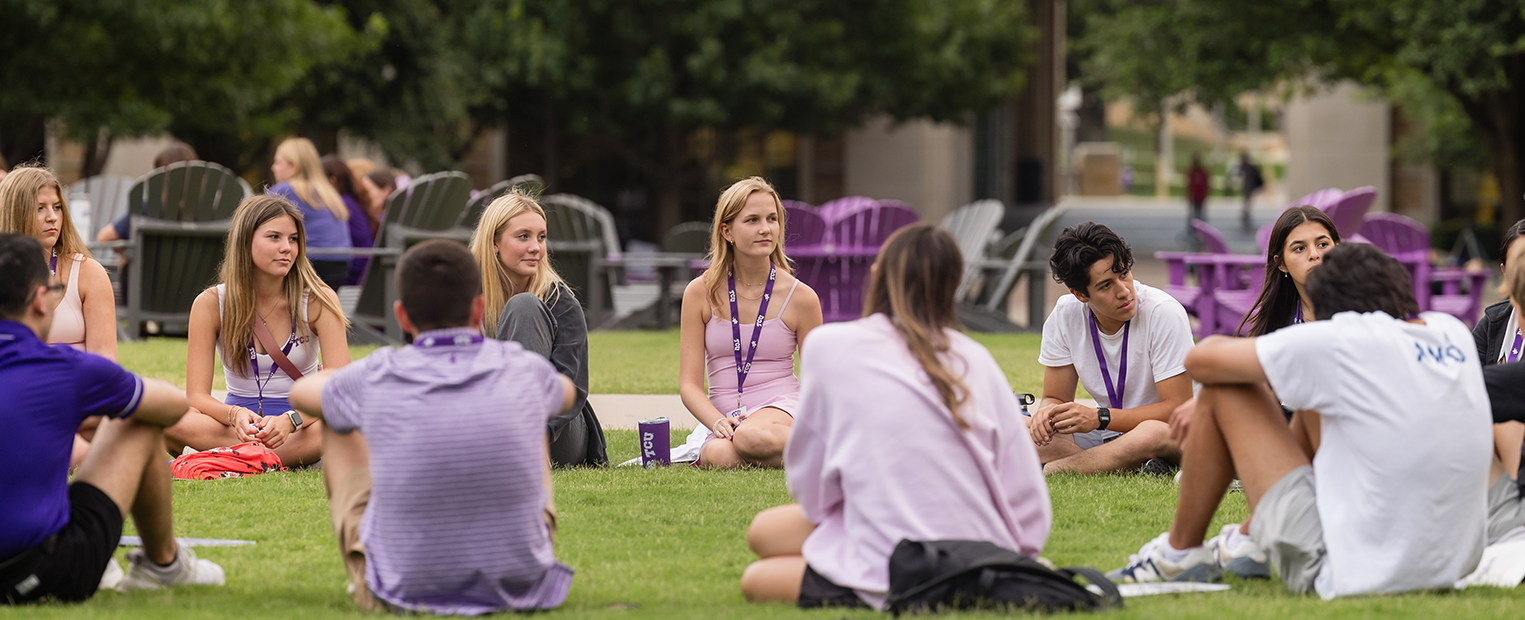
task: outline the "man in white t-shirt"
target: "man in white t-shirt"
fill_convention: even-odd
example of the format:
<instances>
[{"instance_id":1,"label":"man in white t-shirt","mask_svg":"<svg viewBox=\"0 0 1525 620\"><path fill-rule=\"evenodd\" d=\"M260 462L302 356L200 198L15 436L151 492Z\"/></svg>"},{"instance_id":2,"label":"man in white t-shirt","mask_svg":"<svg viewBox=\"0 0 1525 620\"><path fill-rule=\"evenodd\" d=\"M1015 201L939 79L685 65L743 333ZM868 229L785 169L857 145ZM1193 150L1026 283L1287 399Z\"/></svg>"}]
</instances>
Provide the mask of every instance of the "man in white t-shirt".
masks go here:
<instances>
[{"instance_id":1,"label":"man in white t-shirt","mask_svg":"<svg viewBox=\"0 0 1525 620\"><path fill-rule=\"evenodd\" d=\"M1323 255L1324 265L1310 274L1307 289L1319 321L1297 325L1254 339L1210 337L1187 356L1188 372L1203 385L1194 412L1183 407L1172 421L1172 430L1185 440L1179 503L1171 531L1149 542L1112 576L1123 581L1206 580L1215 577L1215 558L1201 541L1231 479L1239 477L1254 517L1249 532L1293 593L1316 592L1325 599L1343 596L1448 588L1475 568L1483 552L1492 490L1503 473L1493 459L1489 402L1468 328L1444 313L1418 313L1407 273L1399 263L1367 244L1344 244ZM1276 398L1298 411L1289 428Z\"/></svg>"},{"instance_id":2,"label":"man in white t-shirt","mask_svg":"<svg viewBox=\"0 0 1525 620\"><path fill-rule=\"evenodd\" d=\"M1184 307L1164 292L1132 280L1133 257L1127 243L1103 225L1089 222L1064 230L1055 243L1050 265L1054 278L1068 287L1071 293L1060 298L1044 325L1039 361L1045 368L1042 394L1028 427L1046 472L1104 473L1136 468L1153 458L1179 460L1179 447L1170 439L1167 421L1173 409L1192 397L1192 383L1185 373L1184 360L1193 343ZM1094 408L1074 402L1077 384L1084 386L1100 405Z\"/></svg>"}]
</instances>

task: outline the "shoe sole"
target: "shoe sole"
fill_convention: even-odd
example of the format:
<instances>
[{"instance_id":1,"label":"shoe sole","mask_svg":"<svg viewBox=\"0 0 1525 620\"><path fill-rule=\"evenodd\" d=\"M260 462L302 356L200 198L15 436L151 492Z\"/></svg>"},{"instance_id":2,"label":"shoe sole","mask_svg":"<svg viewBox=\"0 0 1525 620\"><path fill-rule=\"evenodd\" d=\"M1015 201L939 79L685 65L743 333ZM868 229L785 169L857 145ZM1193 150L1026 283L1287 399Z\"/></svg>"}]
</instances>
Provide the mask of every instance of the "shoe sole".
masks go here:
<instances>
[{"instance_id":1,"label":"shoe sole","mask_svg":"<svg viewBox=\"0 0 1525 620\"><path fill-rule=\"evenodd\" d=\"M1223 574L1231 575L1244 580L1269 580L1272 575L1268 562L1259 562L1247 557L1234 559L1222 569Z\"/></svg>"},{"instance_id":2,"label":"shoe sole","mask_svg":"<svg viewBox=\"0 0 1525 620\"><path fill-rule=\"evenodd\" d=\"M1221 581L1222 575L1222 571L1217 567L1210 563L1206 563L1197 565L1168 580L1170 582L1183 582L1212 583Z\"/></svg>"}]
</instances>

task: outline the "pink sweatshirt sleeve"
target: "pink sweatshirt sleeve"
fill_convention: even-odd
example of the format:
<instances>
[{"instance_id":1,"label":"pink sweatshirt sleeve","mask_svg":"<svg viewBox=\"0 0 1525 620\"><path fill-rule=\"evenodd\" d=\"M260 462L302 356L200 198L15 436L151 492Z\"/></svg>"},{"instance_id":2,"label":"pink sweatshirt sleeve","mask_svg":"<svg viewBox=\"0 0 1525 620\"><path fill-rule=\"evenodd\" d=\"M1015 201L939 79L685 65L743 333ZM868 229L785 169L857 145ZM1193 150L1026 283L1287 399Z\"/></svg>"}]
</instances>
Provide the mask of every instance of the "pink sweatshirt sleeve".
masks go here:
<instances>
[{"instance_id":1,"label":"pink sweatshirt sleeve","mask_svg":"<svg viewBox=\"0 0 1525 620\"><path fill-rule=\"evenodd\" d=\"M790 494L801 506L807 518L813 523L820 524L827 514L840 510L843 498L839 474L827 471L830 442L828 421L819 412L828 411L830 394L824 387L832 384L832 365L821 358L830 352L813 345L820 340L814 338L807 341L801 353L801 365L812 370L803 374L801 398L784 454L787 487Z\"/></svg>"}]
</instances>

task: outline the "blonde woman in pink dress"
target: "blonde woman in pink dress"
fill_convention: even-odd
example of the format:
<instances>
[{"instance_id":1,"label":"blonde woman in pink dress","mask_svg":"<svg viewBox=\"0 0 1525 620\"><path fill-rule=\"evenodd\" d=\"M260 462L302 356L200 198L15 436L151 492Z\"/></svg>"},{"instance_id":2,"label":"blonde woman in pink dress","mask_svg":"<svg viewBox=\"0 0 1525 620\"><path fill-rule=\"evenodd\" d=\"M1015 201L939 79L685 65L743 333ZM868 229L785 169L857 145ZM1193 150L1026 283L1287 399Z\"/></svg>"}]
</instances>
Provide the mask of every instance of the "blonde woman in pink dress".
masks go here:
<instances>
[{"instance_id":1,"label":"blonde woman in pink dress","mask_svg":"<svg viewBox=\"0 0 1525 620\"><path fill-rule=\"evenodd\" d=\"M710 434L700 451L698 466L721 469L745 466L782 467L782 456L799 399L800 383L794 373L794 356L810 331L823 323L820 302L815 292L793 276L783 246L785 210L775 189L759 176L733 183L719 198L712 227L711 266L685 288L682 305L680 347L680 393L684 405Z\"/></svg>"}]
</instances>

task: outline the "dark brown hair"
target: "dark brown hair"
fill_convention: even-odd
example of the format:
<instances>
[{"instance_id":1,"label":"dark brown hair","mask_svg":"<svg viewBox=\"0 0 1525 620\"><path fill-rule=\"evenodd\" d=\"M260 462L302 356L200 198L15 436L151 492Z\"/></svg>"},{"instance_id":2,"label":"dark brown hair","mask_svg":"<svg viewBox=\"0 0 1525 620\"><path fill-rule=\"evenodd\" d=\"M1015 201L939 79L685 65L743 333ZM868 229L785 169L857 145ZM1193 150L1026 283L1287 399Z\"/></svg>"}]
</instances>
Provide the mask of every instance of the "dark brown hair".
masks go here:
<instances>
[{"instance_id":1,"label":"dark brown hair","mask_svg":"<svg viewBox=\"0 0 1525 620\"><path fill-rule=\"evenodd\" d=\"M164 167L173 163L199 160L199 158L195 150L187 144L180 142L175 142L160 151L154 158L152 164L155 169Z\"/></svg>"},{"instance_id":2,"label":"dark brown hair","mask_svg":"<svg viewBox=\"0 0 1525 620\"><path fill-rule=\"evenodd\" d=\"M1311 272L1305 285L1319 320L1325 320L1338 313L1351 311L1364 313L1382 311L1398 319L1407 319L1418 313L1418 306L1413 296L1411 281L1408 271L1395 259L1369 244L1353 243L1338 245L1323 256L1322 266Z\"/></svg>"},{"instance_id":3,"label":"dark brown hair","mask_svg":"<svg viewBox=\"0 0 1525 620\"><path fill-rule=\"evenodd\" d=\"M0 273L6 274L0 281L0 318L17 318L21 316L37 288L49 284L49 274L41 243L30 235L0 231Z\"/></svg>"},{"instance_id":4,"label":"dark brown hair","mask_svg":"<svg viewBox=\"0 0 1525 620\"><path fill-rule=\"evenodd\" d=\"M1075 227L1064 229L1055 241L1050 262L1050 269L1054 279L1068 288L1090 295L1090 267L1110 255L1115 257L1111 271L1115 274L1122 274L1130 271L1134 263L1131 249L1125 241L1106 226L1092 222L1086 222Z\"/></svg>"},{"instance_id":5,"label":"dark brown hair","mask_svg":"<svg viewBox=\"0 0 1525 620\"><path fill-rule=\"evenodd\" d=\"M328 155L321 158L321 165L325 174L341 196L347 195L356 201L357 205L362 207L361 211L366 213L370 226L373 231L379 226L379 222L370 217L369 211L363 207L370 202L369 193L365 187L356 180L350 168L345 161L335 155Z\"/></svg>"},{"instance_id":6,"label":"dark brown hair","mask_svg":"<svg viewBox=\"0 0 1525 620\"><path fill-rule=\"evenodd\" d=\"M481 275L475 260L466 247L457 242L444 239L435 239L418 244L405 253L399 263L396 276L400 300L412 323L419 331L469 326L473 298L481 294Z\"/></svg>"},{"instance_id":7,"label":"dark brown hair","mask_svg":"<svg viewBox=\"0 0 1525 620\"><path fill-rule=\"evenodd\" d=\"M958 427L967 431L969 424L959 413L960 406L967 400L968 390L957 372L947 366L939 356L950 352L950 343L946 331L956 326L955 295L963 274L963 258L955 240L950 234L929 224L922 223L901 228L886 241L878 255L865 299L864 316L880 313L887 315L927 374Z\"/></svg>"},{"instance_id":8,"label":"dark brown hair","mask_svg":"<svg viewBox=\"0 0 1525 620\"><path fill-rule=\"evenodd\" d=\"M1292 324L1300 301L1295 284L1289 277L1280 276L1278 272L1283 263L1286 241L1293 229L1307 222L1316 222L1324 227L1336 245L1342 241L1333 221L1322 210L1311 206L1298 206L1286 209L1274 224L1268 243L1266 269L1262 290L1257 299L1236 330L1236 334L1245 333L1245 326L1250 325L1249 336L1261 336Z\"/></svg>"}]
</instances>

